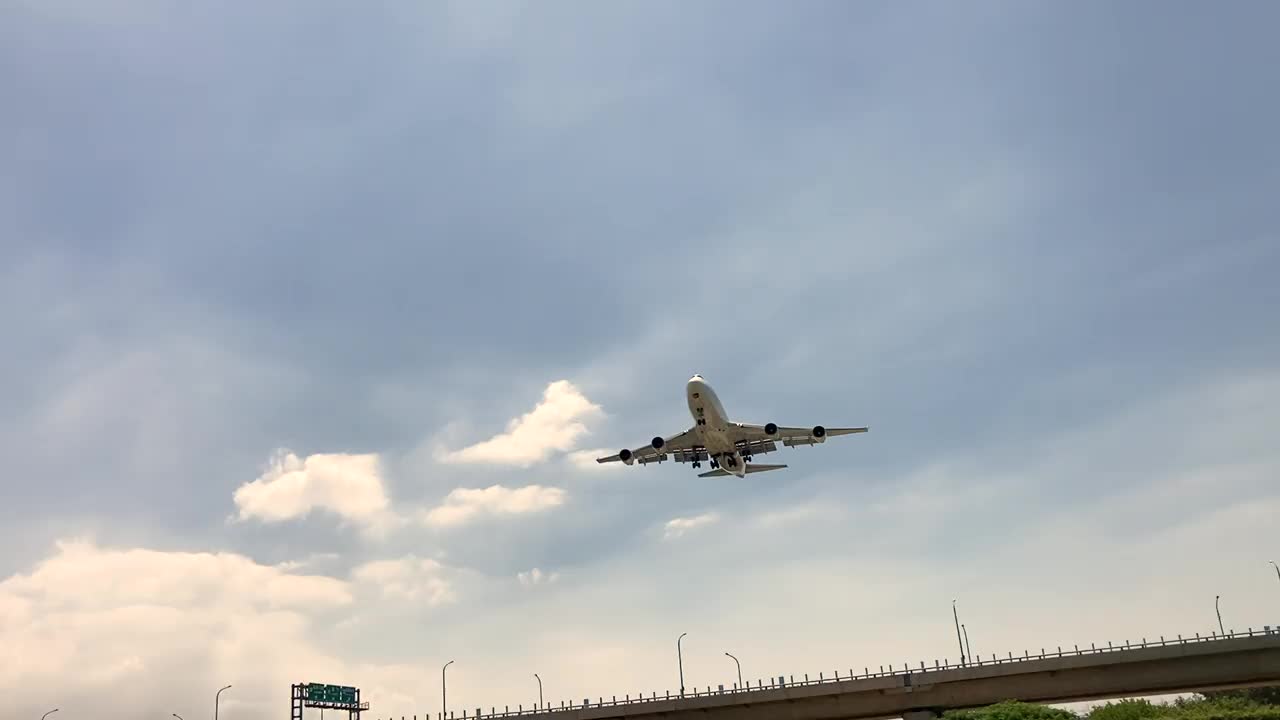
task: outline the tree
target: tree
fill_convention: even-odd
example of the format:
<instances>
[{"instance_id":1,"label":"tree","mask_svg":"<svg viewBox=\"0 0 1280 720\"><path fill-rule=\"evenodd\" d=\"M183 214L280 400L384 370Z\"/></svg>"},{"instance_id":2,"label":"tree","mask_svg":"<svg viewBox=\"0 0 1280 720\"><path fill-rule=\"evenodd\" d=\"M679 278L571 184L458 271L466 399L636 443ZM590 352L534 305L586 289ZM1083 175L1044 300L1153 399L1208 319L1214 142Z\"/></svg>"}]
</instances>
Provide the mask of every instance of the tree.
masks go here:
<instances>
[{"instance_id":1,"label":"tree","mask_svg":"<svg viewBox=\"0 0 1280 720\"><path fill-rule=\"evenodd\" d=\"M1147 720L1151 718L1168 717L1172 714L1167 706L1158 706L1145 699L1124 699L1114 703L1109 702L1104 705L1094 707L1087 716L1089 720Z\"/></svg>"},{"instance_id":2,"label":"tree","mask_svg":"<svg viewBox=\"0 0 1280 720\"><path fill-rule=\"evenodd\" d=\"M1265 686L1232 690L1208 691L1201 693L1206 699L1215 700L1237 699L1251 701L1259 704L1275 706L1280 706L1280 686Z\"/></svg>"},{"instance_id":3,"label":"tree","mask_svg":"<svg viewBox=\"0 0 1280 720\"><path fill-rule=\"evenodd\" d=\"M1008 701L981 708L948 711L943 714L943 720L1079 720L1078 716L1066 710L1037 704L1014 701Z\"/></svg>"}]
</instances>

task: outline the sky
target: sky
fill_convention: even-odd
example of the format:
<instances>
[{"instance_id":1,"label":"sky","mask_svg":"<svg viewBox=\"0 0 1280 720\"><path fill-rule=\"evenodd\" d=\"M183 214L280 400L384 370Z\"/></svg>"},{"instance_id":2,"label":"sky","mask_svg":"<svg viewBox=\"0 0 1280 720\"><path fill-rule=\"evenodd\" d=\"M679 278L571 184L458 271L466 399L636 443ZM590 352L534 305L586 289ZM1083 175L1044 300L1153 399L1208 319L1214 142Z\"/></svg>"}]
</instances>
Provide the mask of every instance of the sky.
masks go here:
<instances>
[{"instance_id":1,"label":"sky","mask_svg":"<svg viewBox=\"0 0 1280 720\"><path fill-rule=\"evenodd\" d=\"M58 707L62 718L202 717L221 686L220 718L279 718L292 682L358 685L375 718L436 714L446 661L449 709L533 705L540 675L548 702L679 689L677 636L689 688L733 682L736 654L748 679L957 658L952 601L978 655L1216 631L1215 595L1228 630L1280 624L1279 558L1280 394L1280 156L1275 3L1083 2L454 2L398 3L13 0L0 10L0 458L0 689L17 719ZM781 472L701 480L687 465L599 466L593 459L689 428L683 383L703 374L736 421L871 427L870 432L765 457L791 465Z\"/></svg>"}]
</instances>

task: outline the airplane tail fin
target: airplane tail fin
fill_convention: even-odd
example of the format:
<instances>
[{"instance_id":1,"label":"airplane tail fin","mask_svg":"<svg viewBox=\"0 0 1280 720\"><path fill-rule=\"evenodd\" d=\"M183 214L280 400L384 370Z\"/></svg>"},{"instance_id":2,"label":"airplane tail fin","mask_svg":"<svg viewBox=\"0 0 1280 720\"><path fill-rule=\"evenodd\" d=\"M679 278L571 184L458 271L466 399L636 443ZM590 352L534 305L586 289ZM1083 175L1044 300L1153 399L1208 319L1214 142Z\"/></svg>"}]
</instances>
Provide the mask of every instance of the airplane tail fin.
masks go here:
<instances>
[{"instance_id":1,"label":"airplane tail fin","mask_svg":"<svg viewBox=\"0 0 1280 720\"><path fill-rule=\"evenodd\" d=\"M747 463L746 468L746 474L770 471L788 467L784 464L753 464ZM698 474L700 478L729 476L733 474L721 468Z\"/></svg>"}]
</instances>

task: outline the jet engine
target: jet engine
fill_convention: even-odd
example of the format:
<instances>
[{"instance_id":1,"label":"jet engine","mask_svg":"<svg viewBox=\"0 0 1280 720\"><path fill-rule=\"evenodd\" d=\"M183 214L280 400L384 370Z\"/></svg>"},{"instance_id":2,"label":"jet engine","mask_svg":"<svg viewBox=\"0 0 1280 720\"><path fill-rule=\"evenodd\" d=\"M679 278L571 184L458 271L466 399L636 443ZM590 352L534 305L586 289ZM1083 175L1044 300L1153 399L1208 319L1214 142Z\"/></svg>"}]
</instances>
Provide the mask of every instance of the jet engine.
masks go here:
<instances>
[{"instance_id":1,"label":"jet engine","mask_svg":"<svg viewBox=\"0 0 1280 720\"><path fill-rule=\"evenodd\" d=\"M632 452L628 449L625 448L619 451L619 457L625 464L630 465L634 464L634 460Z\"/></svg>"},{"instance_id":2,"label":"jet engine","mask_svg":"<svg viewBox=\"0 0 1280 720\"><path fill-rule=\"evenodd\" d=\"M811 433L814 438L821 441L825 438L826 433L826 429L820 425L816 425L813 429Z\"/></svg>"},{"instance_id":3,"label":"jet engine","mask_svg":"<svg viewBox=\"0 0 1280 720\"><path fill-rule=\"evenodd\" d=\"M662 437L657 436L652 439L651 443L652 447L656 450L661 450L665 443L665 441Z\"/></svg>"},{"instance_id":4,"label":"jet engine","mask_svg":"<svg viewBox=\"0 0 1280 720\"><path fill-rule=\"evenodd\" d=\"M774 423L770 422L764 426L764 431L766 435L772 436L776 434L778 430L778 426Z\"/></svg>"}]
</instances>

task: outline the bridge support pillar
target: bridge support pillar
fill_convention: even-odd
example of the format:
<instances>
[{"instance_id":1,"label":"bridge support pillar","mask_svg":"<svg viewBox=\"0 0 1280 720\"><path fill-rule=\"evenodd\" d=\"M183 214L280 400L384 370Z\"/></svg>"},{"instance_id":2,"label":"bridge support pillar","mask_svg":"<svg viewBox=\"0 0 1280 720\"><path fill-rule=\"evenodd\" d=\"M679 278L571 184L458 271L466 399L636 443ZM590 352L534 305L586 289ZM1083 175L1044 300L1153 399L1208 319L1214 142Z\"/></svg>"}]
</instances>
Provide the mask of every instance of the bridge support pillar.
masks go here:
<instances>
[{"instance_id":1,"label":"bridge support pillar","mask_svg":"<svg viewBox=\"0 0 1280 720\"><path fill-rule=\"evenodd\" d=\"M902 720L937 720L938 714L931 710L914 710L905 712L902 717Z\"/></svg>"}]
</instances>

